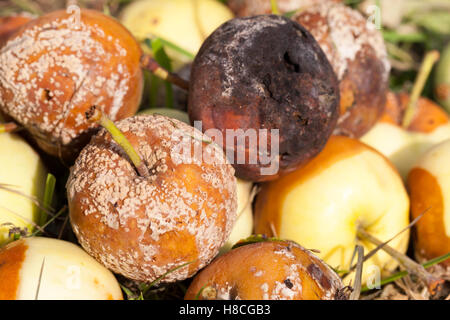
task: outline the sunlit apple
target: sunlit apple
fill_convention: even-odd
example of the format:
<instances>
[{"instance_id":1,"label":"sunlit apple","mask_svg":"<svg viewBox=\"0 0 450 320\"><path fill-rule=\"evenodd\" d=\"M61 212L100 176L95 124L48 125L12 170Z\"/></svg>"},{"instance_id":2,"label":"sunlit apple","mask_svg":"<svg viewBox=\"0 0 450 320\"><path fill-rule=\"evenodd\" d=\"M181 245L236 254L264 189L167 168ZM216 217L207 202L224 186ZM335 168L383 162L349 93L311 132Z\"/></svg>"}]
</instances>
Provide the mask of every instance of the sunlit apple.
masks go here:
<instances>
[{"instance_id":1,"label":"sunlit apple","mask_svg":"<svg viewBox=\"0 0 450 320\"><path fill-rule=\"evenodd\" d=\"M309 249L319 250L318 256L334 268L341 270L348 270L356 244L363 244L366 255L374 246L358 239L357 230L361 228L382 241L386 241L393 237L409 224L409 199L402 181L397 171L387 159L375 150L356 140L350 138L333 136L320 154L305 166L277 180L264 184L257 196L255 206L255 232L295 241ZM391 270L397 266L397 262L385 253L380 251L364 263L362 279L364 283L378 271ZM404 232L389 244L403 254L407 248L409 236L408 232Z\"/></svg>"},{"instance_id":2,"label":"sunlit apple","mask_svg":"<svg viewBox=\"0 0 450 320\"><path fill-rule=\"evenodd\" d=\"M138 40L142 40L146 38L159 37L173 43L192 54L195 55L206 38L211 33L219 26L226 21L234 17L232 12L223 4L215 0L140 0L132 3L126 7L122 13L120 20L131 32ZM171 49L167 48L168 55L180 65L180 63L190 62L190 58Z\"/></svg>"},{"instance_id":3,"label":"sunlit apple","mask_svg":"<svg viewBox=\"0 0 450 320\"><path fill-rule=\"evenodd\" d=\"M409 95L403 93L397 94L389 93L388 96L386 110L384 115L370 131L361 138L361 141L371 146L389 158L399 171L403 179L405 179L413 164L431 147L450 138L450 124L448 116L443 109L431 101L425 98L419 98L414 116L410 125L406 129L401 126L401 123L405 109L409 99Z\"/></svg>"},{"instance_id":4,"label":"sunlit apple","mask_svg":"<svg viewBox=\"0 0 450 320\"><path fill-rule=\"evenodd\" d=\"M412 217L415 218L423 214L422 218L418 221L415 227L415 251L420 260L424 259L428 260L446 254L450 251L450 145L450 140L446 140L427 151L414 165L408 176L408 188L410 193ZM450 267L450 259L443 262Z\"/></svg>"},{"instance_id":5,"label":"sunlit apple","mask_svg":"<svg viewBox=\"0 0 450 320\"><path fill-rule=\"evenodd\" d=\"M33 237L15 241L0 249L0 300L73 300L77 299L88 300L110 300L123 299L120 287L112 273L91 257L79 247L72 243L55 239L39 237Z\"/></svg>"},{"instance_id":6,"label":"sunlit apple","mask_svg":"<svg viewBox=\"0 0 450 320\"><path fill-rule=\"evenodd\" d=\"M31 147L27 142L16 134L8 133L0 133L0 144L1 148L0 157L0 245L10 240L9 231L13 228L27 229L27 231L32 231L35 224L38 220L39 208L34 200L42 201L44 191L47 172L39 156Z\"/></svg>"}]
</instances>

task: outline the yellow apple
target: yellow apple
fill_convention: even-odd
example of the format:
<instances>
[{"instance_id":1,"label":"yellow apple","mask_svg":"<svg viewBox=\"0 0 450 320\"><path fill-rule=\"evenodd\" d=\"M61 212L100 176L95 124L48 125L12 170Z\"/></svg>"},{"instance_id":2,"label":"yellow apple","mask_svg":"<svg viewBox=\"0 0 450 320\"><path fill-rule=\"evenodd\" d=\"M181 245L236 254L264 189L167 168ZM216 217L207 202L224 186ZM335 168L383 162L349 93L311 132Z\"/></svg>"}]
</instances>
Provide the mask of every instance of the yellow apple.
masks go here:
<instances>
[{"instance_id":1,"label":"yellow apple","mask_svg":"<svg viewBox=\"0 0 450 320\"><path fill-rule=\"evenodd\" d=\"M378 122L368 133L361 138L361 141L371 146L389 158L399 171L404 180L417 159L427 151L430 147L450 138L450 124L441 125L433 131L429 133L414 132L405 130L399 126L388 123Z\"/></svg>"},{"instance_id":2,"label":"yellow apple","mask_svg":"<svg viewBox=\"0 0 450 320\"><path fill-rule=\"evenodd\" d=\"M408 176L408 188L410 192L412 218L415 218L424 213L423 217L419 220L415 227L416 234L415 241L415 248L416 254L419 258L428 260L446 254L450 251L450 146L450 139L435 146L426 152L414 165ZM446 260L443 264L450 267L450 260Z\"/></svg>"},{"instance_id":3,"label":"yellow apple","mask_svg":"<svg viewBox=\"0 0 450 320\"><path fill-rule=\"evenodd\" d=\"M259 234L274 235L283 239L292 240L309 249L320 250L318 256L331 266L343 270L348 270L356 243L363 245L367 254L374 246L357 238L357 231L360 227L380 240L385 241L393 237L409 224L409 199L401 178L396 170L386 158L376 151L357 140L344 137L332 136L322 152L305 166L275 181L263 184L257 196L255 206L255 232ZM397 266L397 262L384 252L379 251L363 265L363 284L372 276L374 271L380 271L379 276L386 270L391 270ZM404 232L389 244L402 253L406 252L409 236L408 232Z\"/></svg>"},{"instance_id":4,"label":"yellow apple","mask_svg":"<svg viewBox=\"0 0 450 320\"><path fill-rule=\"evenodd\" d=\"M113 274L85 252L79 247L72 243L55 239L39 237L32 237L19 240L11 243L0 249L0 300L30 300L34 299L45 300L73 300L77 299L92 300L122 299L122 293L119 285Z\"/></svg>"},{"instance_id":5,"label":"yellow apple","mask_svg":"<svg viewBox=\"0 0 450 320\"><path fill-rule=\"evenodd\" d=\"M422 154L428 150L432 146L450 138L450 124L448 114L439 106L430 100L423 97L418 99L412 120L410 124L406 129L402 127L402 122L410 97L407 93L395 93L389 92L387 96L387 101L384 113L375 126L361 138L361 141L371 146L389 158L399 171L403 179L405 179L412 166Z\"/></svg>"},{"instance_id":6,"label":"yellow apple","mask_svg":"<svg viewBox=\"0 0 450 320\"><path fill-rule=\"evenodd\" d=\"M42 200L45 187L47 172L39 156L27 143L24 139L15 134L9 133L2 133L0 136L0 144L1 148L0 157L0 245L10 240L9 231L12 227L25 228L29 231L33 230L33 225L38 221L39 209L34 201L30 197L34 198L38 200Z\"/></svg>"},{"instance_id":7,"label":"yellow apple","mask_svg":"<svg viewBox=\"0 0 450 320\"><path fill-rule=\"evenodd\" d=\"M224 5L218 1L214 0L140 0L132 3L123 10L120 20L131 32L138 40L142 40L146 38L159 37L169 41L175 44L181 48L195 55L206 37L222 24L233 17L232 12ZM177 62L179 67L182 63L186 63L190 61L188 57L173 50L167 49L168 56Z\"/></svg>"},{"instance_id":8,"label":"yellow apple","mask_svg":"<svg viewBox=\"0 0 450 320\"><path fill-rule=\"evenodd\" d=\"M230 250L232 246L240 240L248 237L252 234L253 228L253 221L252 198L252 191L253 183L248 181L237 179L237 187L238 207L237 211L238 213L238 217L233 228L230 236L224 246L221 248L220 253L226 252Z\"/></svg>"}]
</instances>

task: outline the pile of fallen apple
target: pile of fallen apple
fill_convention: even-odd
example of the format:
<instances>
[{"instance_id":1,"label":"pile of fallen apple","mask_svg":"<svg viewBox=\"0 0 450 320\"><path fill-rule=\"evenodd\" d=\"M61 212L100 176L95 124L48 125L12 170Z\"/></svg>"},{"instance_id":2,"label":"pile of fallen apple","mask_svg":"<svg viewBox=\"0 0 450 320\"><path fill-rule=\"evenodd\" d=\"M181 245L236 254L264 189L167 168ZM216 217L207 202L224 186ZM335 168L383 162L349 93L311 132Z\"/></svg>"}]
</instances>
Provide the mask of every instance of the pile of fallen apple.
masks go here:
<instances>
[{"instance_id":1,"label":"pile of fallen apple","mask_svg":"<svg viewBox=\"0 0 450 320\"><path fill-rule=\"evenodd\" d=\"M101 12L73 7L39 16L19 15L0 18L0 299L102 299L145 298L150 291L181 282L188 286L184 299L358 299L361 288L379 290L380 281L403 269L417 282L421 282L432 298L444 295L448 283L422 266L438 261L438 267L450 273L450 115L440 106L419 95L438 53L427 54L412 93L392 93L388 88L390 66L382 36L360 13L336 0L288 0L270 1L228 1L229 8L216 0L138 0L125 7L117 21ZM147 109L145 104L150 73L182 88L174 90L181 98L176 109ZM164 39L174 70L189 70L183 76L160 66L144 42L151 37ZM53 236L48 230L60 218L55 204L67 203L69 222L74 236ZM450 48L438 65L442 106L447 104ZM49 172L54 174L64 197L48 202ZM181 155L173 153L181 141L201 150L186 161ZM246 143L245 134L257 131L256 144ZM278 130L277 142L261 134ZM256 161L234 161L242 155L248 160L256 153ZM225 139L237 130L237 139ZM201 128L190 126L201 120ZM172 139L176 132L181 140Z\"/></svg>"}]
</instances>

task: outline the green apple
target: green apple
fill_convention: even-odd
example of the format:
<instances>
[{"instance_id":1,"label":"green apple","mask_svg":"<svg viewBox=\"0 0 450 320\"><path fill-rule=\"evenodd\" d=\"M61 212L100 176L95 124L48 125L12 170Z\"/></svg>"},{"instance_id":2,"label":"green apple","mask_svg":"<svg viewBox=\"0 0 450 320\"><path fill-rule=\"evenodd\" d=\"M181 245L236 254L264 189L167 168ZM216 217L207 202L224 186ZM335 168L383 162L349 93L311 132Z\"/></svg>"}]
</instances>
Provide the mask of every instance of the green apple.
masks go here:
<instances>
[{"instance_id":1,"label":"green apple","mask_svg":"<svg viewBox=\"0 0 450 320\"><path fill-rule=\"evenodd\" d=\"M39 209L36 204L30 197L38 200L42 200L45 187L47 172L39 156L24 139L15 134L9 133L2 133L0 136L0 144L1 148L0 157L0 245L11 240L9 236L9 231L13 226L22 229L27 228L28 231L33 230L33 226L39 221Z\"/></svg>"},{"instance_id":2,"label":"green apple","mask_svg":"<svg viewBox=\"0 0 450 320\"><path fill-rule=\"evenodd\" d=\"M232 12L224 5L216 0L141 0L130 3L123 11L120 20L131 32L136 38L140 41L146 38L159 37L166 40L195 55L205 39L220 25L233 17ZM193 60L188 57L174 50L167 49L168 56L177 62L176 67Z\"/></svg>"},{"instance_id":3,"label":"green apple","mask_svg":"<svg viewBox=\"0 0 450 320\"><path fill-rule=\"evenodd\" d=\"M123 298L120 287L113 274L85 252L78 246L72 243L55 239L40 237L31 237L12 242L0 250L0 300L35 300L117 300Z\"/></svg>"}]
</instances>

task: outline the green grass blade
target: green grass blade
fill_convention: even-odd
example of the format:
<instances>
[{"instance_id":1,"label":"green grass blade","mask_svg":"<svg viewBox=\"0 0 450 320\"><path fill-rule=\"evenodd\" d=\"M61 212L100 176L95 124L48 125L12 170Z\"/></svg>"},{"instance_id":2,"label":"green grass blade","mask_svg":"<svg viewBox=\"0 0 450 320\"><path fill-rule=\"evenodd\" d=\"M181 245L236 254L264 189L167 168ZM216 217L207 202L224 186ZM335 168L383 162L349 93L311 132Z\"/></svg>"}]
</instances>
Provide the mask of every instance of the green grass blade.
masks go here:
<instances>
[{"instance_id":1,"label":"green grass blade","mask_svg":"<svg viewBox=\"0 0 450 320\"><path fill-rule=\"evenodd\" d=\"M150 47L153 53L153 57L161 67L172 73L172 64L170 59L164 49L164 45L160 38L157 38L152 40L148 39L145 40L146 45ZM166 107L170 108L174 108L174 96L172 84L168 81L164 81L165 88L166 94ZM151 89L153 94L153 99L156 99L157 85L153 83L155 83L155 77L153 76L151 80ZM151 102L150 106L155 108L156 100L151 100L152 104Z\"/></svg>"},{"instance_id":2,"label":"green grass blade","mask_svg":"<svg viewBox=\"0 0 450 320\"><path fill-rule=\"evenodd\" d=\"M42 203L44 208L48 211L50 212L53 199L55 189L56 179L50 172L47 176L45 188L44 195ZM46 211L41 209L39 215L39 225L42 226L46 223L48 216Z\"/></svg>"},{"instance_id":3,"label":"green grass blade","mask_svg":"<svg viewBox=\"0 0 450 320\"><path fill-rule=\"evenodd\" d=\"M400 271L400 272L393 274L393 275L381 280L380 282L380 286L393 282L404 277L408 275L408 271ZM450 251L449 253L426 262L421 265L425 268L428 268L432 266L442 262L450 258ZM366 292L374 289L368 288L366 284L361 290L361 292Z\"/></svg>"}]
</instances>

